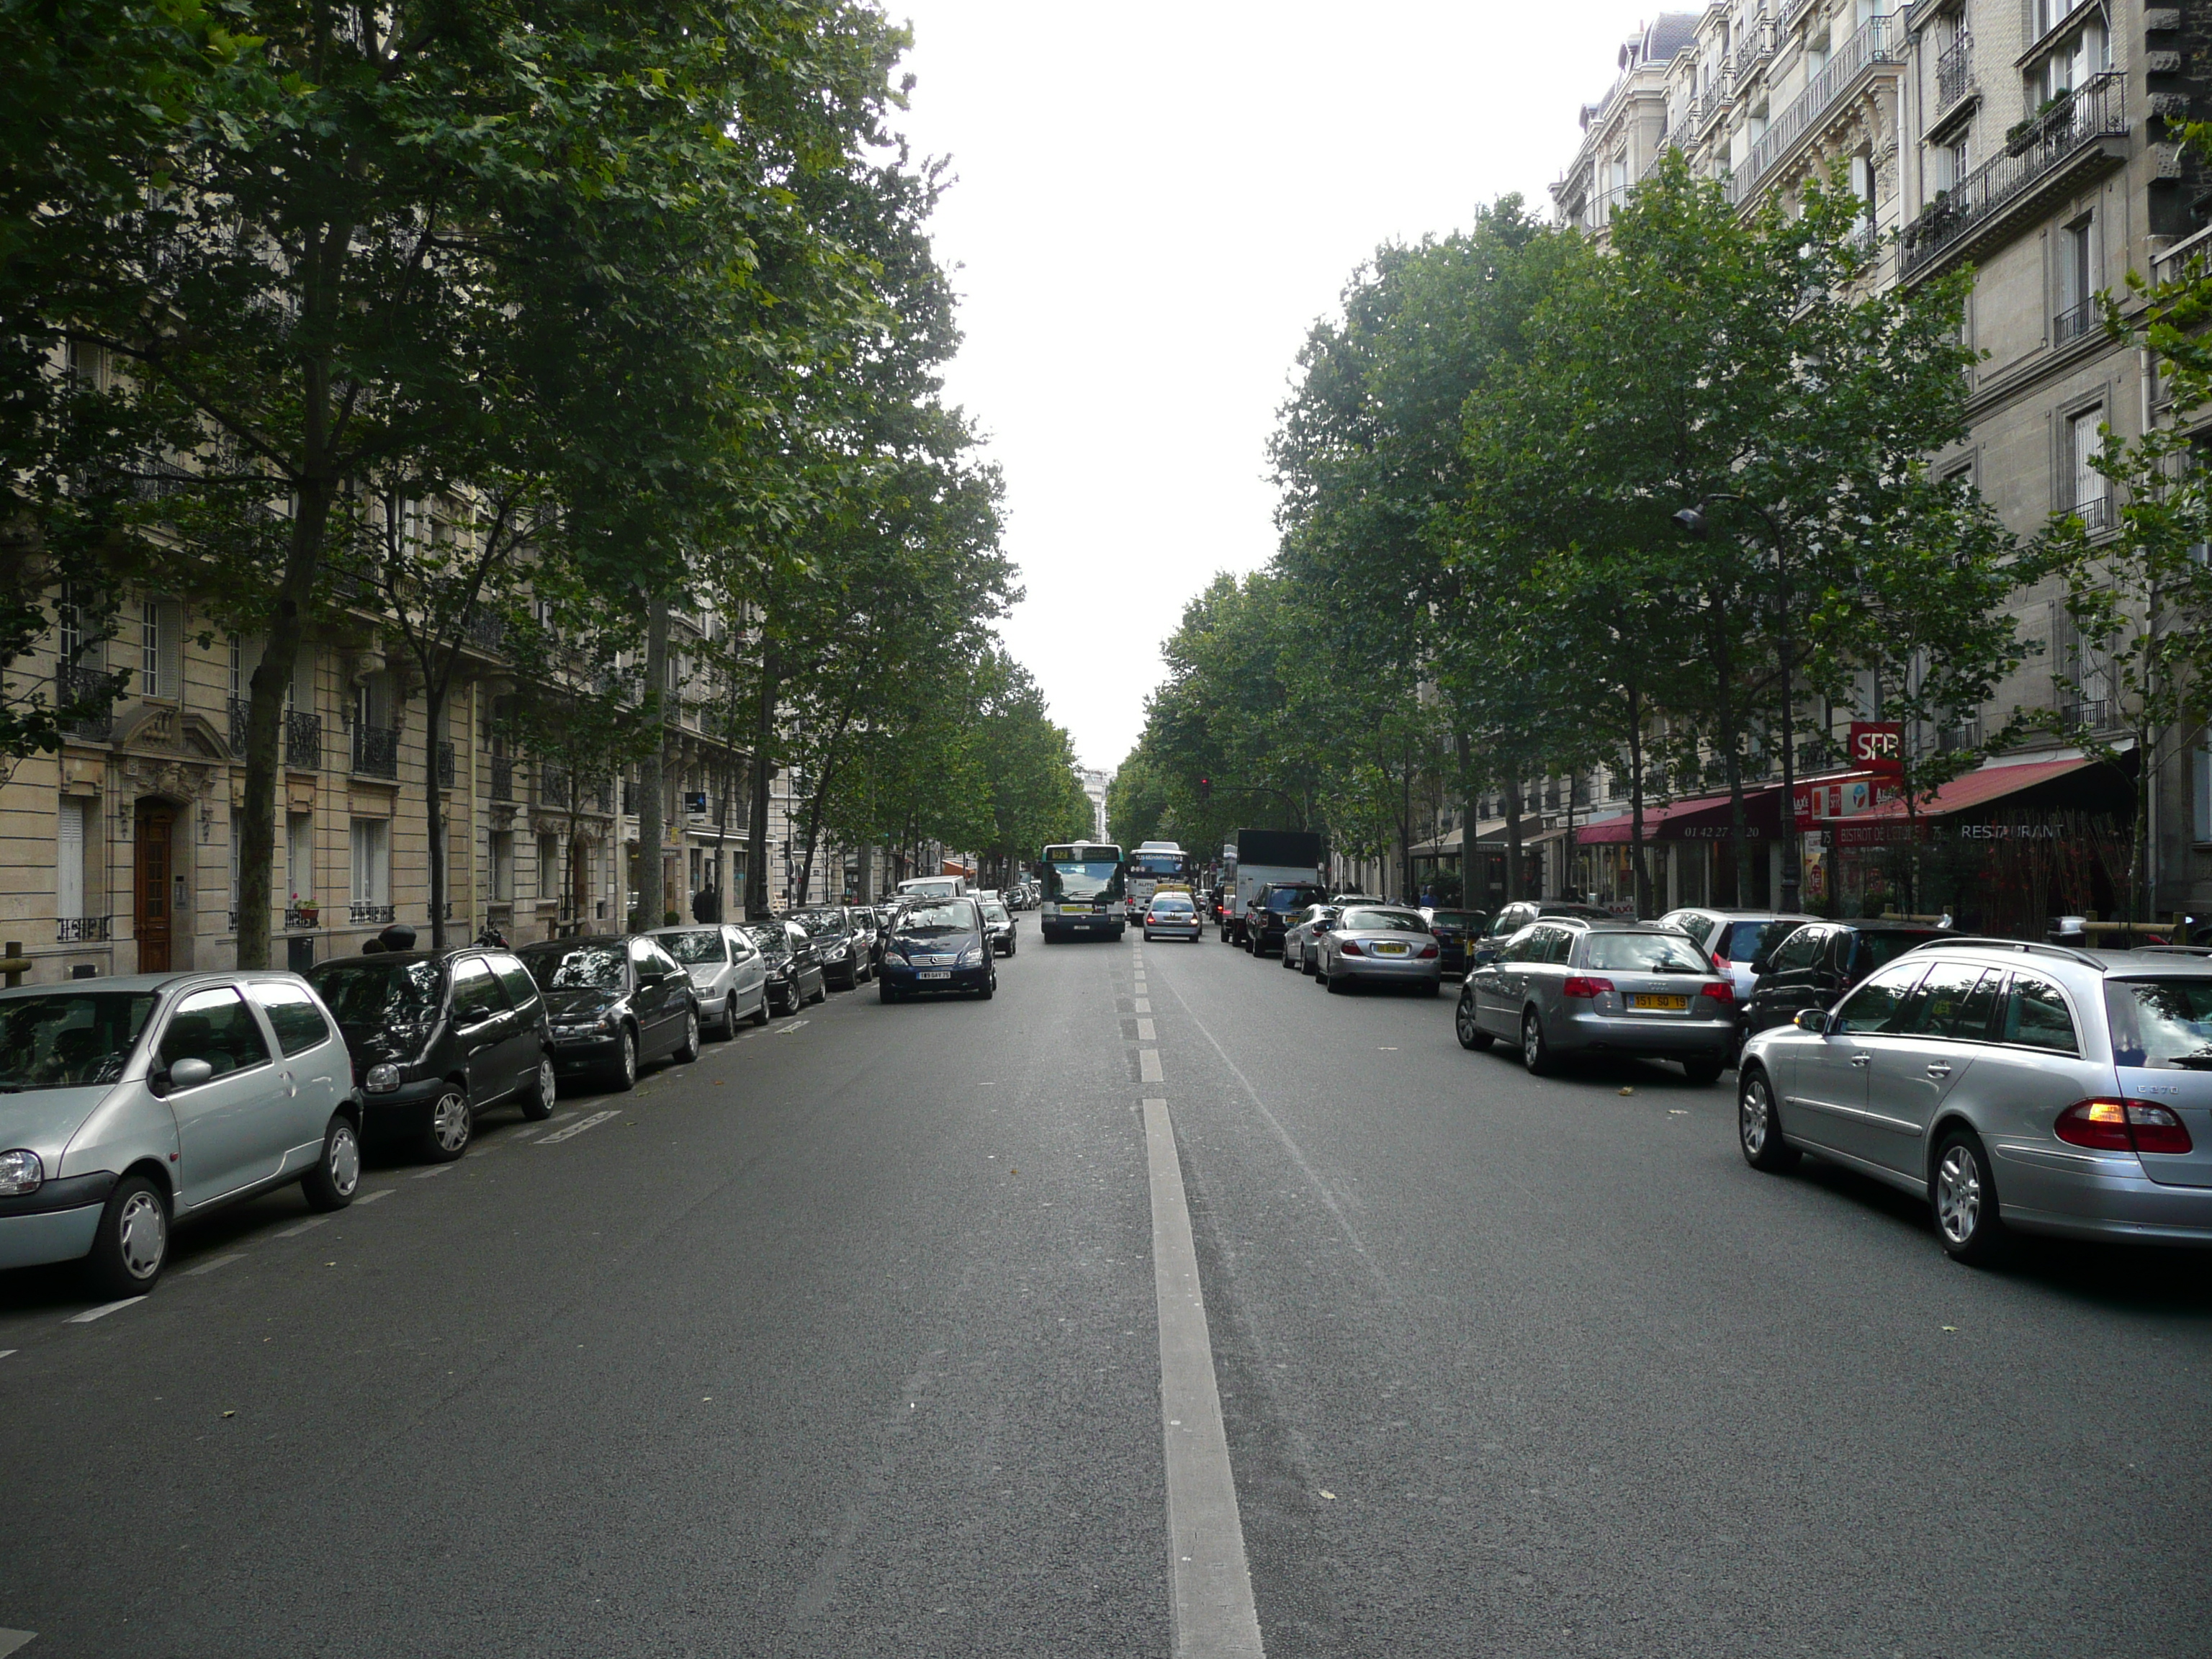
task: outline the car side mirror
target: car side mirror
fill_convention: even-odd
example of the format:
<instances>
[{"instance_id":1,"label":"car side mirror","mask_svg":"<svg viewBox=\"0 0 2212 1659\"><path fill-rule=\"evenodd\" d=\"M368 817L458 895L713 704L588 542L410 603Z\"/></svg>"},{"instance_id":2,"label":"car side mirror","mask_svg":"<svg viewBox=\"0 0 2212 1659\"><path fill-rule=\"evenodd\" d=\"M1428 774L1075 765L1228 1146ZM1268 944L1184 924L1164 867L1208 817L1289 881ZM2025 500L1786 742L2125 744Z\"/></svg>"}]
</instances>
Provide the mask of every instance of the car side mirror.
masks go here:
<instances>
[{"instance_id":1,"label":"car side mirror","mask_svg":"<svg viewBox=\"0 0 2212 1659\"><path fill-rule=\"evenodd\" d=\"M1771 959L1765 952L1756 953L1749 964L1752 974L1755 976L1764 974L1768 971L1771 965Z\"/></svg>"},{"instance_id":2,"label":"car side mirror","mask_svg":"<svg viewBox=\"0 0 2212 1659\"><path fill-rule=\"evenodd\" d=\"M167 1069L163 1078L170 1090L196 1087L210 1080L214 1075L213 1065L204 1059L188 1057L174 1061Z\"/></svg>"},{"instance_id":3,"label":"car side mirror","mask_svg":"<svg viewBox=\"0 0 2212 1659\"><path fill-rule=\"evenodd\" d=\"M1795 1017L1793 1023L1796 1029L1817 1035L1826 1035L1829 1029L1828 1016L1826 1011L1819 1008L1808 1008L1799 1011Z\"/></svg>"}]
</instances>

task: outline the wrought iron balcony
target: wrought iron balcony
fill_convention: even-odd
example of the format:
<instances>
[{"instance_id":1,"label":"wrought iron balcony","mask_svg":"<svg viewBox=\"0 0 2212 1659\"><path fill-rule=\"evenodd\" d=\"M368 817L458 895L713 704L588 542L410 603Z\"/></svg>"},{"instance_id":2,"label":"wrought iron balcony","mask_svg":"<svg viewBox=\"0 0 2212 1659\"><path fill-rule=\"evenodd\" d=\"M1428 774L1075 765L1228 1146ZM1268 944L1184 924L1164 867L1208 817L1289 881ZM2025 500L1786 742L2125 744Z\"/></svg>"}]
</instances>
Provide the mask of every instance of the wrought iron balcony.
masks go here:
<instances>
[{"instance_id":1,"label":"wrought iron balcony","mask_svg":"<svg viewBox=\"0 0 2212 1659\"><path fill-rule=\"evenodd\" d=\"M313 905L301 906L288 906L283 914L283 928L288 931L312 930L319 925L319 908Z\"/></svg>"},{"instance_id":2,"label":"wrought iron balcony","mask_svg":"<svg viewBox=\"0 0 2212 1659\"><path fill-rule=\"evenodd\" d=\"M2112 717L2112 707L2109 699L2099 698L2081 700L2063 705L2060 711L2062 721L2070 728L2095 732L2109 731Z\"/></svg>"},{"instance_id":3,"label":"wrought iron balcony","mask_svg":"<svg viewBox=\"0 0 2212 1659\"><path fill-rule=\"evenodd\" d=\"M2058 313L2053 321L2053 346L2065 344L2090 332L2098 326L2100 320L2098 303L2094 297Z\"/></svg>"},{"instance_id":4,"label":"wrought iron balcony","mask_svg":"<svg viewBox=\"0 0 2212 1659\"><path fill-rule=\"evenodd\" d=\"M349 921L354 925L378 925L392 923L396 919L395 907L388 903L373 903L353 902L349 904Z\"/></svg>"},{"instance_id":5,"label":"wrought iron balcony","mask_svg":"<svg viewBox=\"0 0 2212 1659\"><path fill-rule=\"evenodd\" d=\"M356 724L352 734L352 771L357 775L397 780L400 732L397 726L378 726Z\"/></svg>"},{"instance_id":6,"label":"wrought iron balcony","mask_svg":"<svg viewBox=\"0 0 2212 1659\"><path fill-rule=\"evenodd\" d=\"M2081 520L2087 533L2094 535L2110 530L2115 521L2110 495L2101 494L2074 503L2070 512Z\"/></svg>"},{"instance_id":7,"label":"wrought iron balcony","mask_svg":"<svg viewBox=\"0 0 2212 1659\"><path fill-rule=\"evenodd\" d=\"M439 782L441 787L449 788L454 787L456 777L456 755L454 744L450 740L441 740L437 745L437 764Z\"/></svg>"},{"instance_id":8,"label":"wrought iron balcony","mask_svg":"<svg viewBox=\"0 0 2212 1659\"><path fill-rule=\"evenodd\" d=\"M54 705L60 713L59 724L65 734L104 742L112 735L112 702L122 694L125 684L123 674L64 663L56 669Z\"/></svg>"},{"instance_id":9,"label":"wrought iron balcony","mask_svg":"<svg viewBox=\"0 0 2212 1659\"><path fill-rule=\"evenodd\" d=\"M1946 755L1978 749L1982 744L1982 725L1978 719L1944 727L1938 731L1936 747L1938 753Z\"/></svg>"},{"instance_id":10,"label":"wrought iron balcony","mask_svg":"<svg viewBox=\"0 0 2212 1659\"><path fill-rule=\"evenodd\" d=\"M1887 15L1871 17L1839 46L1801 94L1775 118L1730 178L1728 189L1730 203L1741 207L1754 195L1762 179L1856 83L1861 74L1881 65L1901 64L1905 59L1899 15Z\"/></svg>"},{"instance_id":11,"label":"wrought iron balcony","mask_svg":"<svg viewBox=\"0 0 2212 1659\"><path fill-rule=\"evenodd\" d=\"M1970 33L1962 27L1954 41L1939 54L1936 62L1937 102L1936 113L1940 114L1955 104L1967 92L1972 82L1972 38Z\"/></svg>"},{"instance_id":12,"label":"wrought iron balcony","mask_svg":"<svg viewBox=\"0 0 2212 1659\"><path fill-rule=\"evenodd\" d=\"M541 805L562 808L568 807L570 799L570 780L567 771L559 768L541 765L538 770L538 799Z\"/></svg>"},{"instance_id":13,"label":"wrought iron balcony","mask_svg":"<svg viewBox=\"0 0 2212 1659\"><path fill-rule=\"evenodd\" d=\"M58 918L57 923L56 940L63 944L101 942L110 940L112 917L106 915Z\"/></svg>"},{"instance_id":14,"label":"wrought iron balcony","mask_svg":"<svg viewBox=\"0 0 2212 1659\"><path fill-rule=\"evenodd\" d=\"M493 800L511 802L516 799L514 791L514 763L512 756L495 755L490 757L490 794Z\"/></svg>"},{"instance_id":15,"label":"wrought iron balcony","mask_svg":"<svg viewBox=\"0 0 2212 1659\"><path fill-rule=\"evenodd\" d=\"M2092 78L2048 111L2008 132L2004 150L1973 171L1927 207L1905 233L1901 274L1909 278L1948 263L2008 218L2013 210L2039 198L2044 185L2084 176L2076 166L2100 154L2119 159L2104 141L2124 138L2129 130L2124 105L2125 75L2114 70Z\"/></svg>"},{"instance_id":16,"label":"wrought iron balcony","mask_svg":"<svg viewBox=\"0 0 2212 1659\"><path fill-rule=\"evenodd\" d=\"M467 641L477 648L489 653L496 653L503 644L505 630L505 620L495 613L479 611L471 615L466 630Z\"/></svg>"},{"instance_id":17,"label":"wrought iron balcony","mask_svg":"<svg viewBox=\"0 0 2212 1659\"><path fill-rule=\"evenodd\" d=\"M289 769L302 770L319 769L321 763L321 720L319 715L288 709L285 715L285 764Z\"/></svg>"},{"instance_id":18,"label":"wrought iron balcony","mask_svg":"<svg viewBox=\"0 0 2212 1659\"><path fill-rule=\"evenodd\" d=\"M229 748L234 757L243 758L247 752L250 715L250 702L248 699L233 696L227 699Z\"/></svg>"}]
</instances>

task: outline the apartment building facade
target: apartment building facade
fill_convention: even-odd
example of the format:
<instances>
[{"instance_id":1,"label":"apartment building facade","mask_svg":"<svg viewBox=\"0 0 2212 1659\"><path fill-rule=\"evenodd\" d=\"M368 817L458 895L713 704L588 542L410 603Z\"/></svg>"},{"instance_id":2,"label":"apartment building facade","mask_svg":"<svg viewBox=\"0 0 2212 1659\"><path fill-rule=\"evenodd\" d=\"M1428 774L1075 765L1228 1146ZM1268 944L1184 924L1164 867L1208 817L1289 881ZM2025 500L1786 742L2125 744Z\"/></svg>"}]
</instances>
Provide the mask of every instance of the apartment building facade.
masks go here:
<instances>
[{"instance_id":1,"label":"apartment building facade","mask_svg":"<svg viewBox=\"0 0 2212 1659\"><path fill-rule=\"evenodd\" d=\"M2097 296L2124 294L2128 271L2163 276L2212 243L2205 173L2179 143L2182 121L2203 113L2208 21L2198 10L2124 0L1733 0L1661 17L1622 46L1613 88L1580 113L1583 138L1553 191L1559 219L1602 240L1626 194L1674 149L1746 212L1838 166L1863 201L1876 283L1917 283L1969 264L1975 274L1965 329L1984 358L1973 372L1967 438L1933 464L1970 477L2013 532L2032 537L2056 514L2077 513L2094 533L2112 534L2118 505L2090 462L2106 433L2132 438L2166 414L2148 362L2103 331ZM1990 760L1933 803L1922 862L1951 872L1958 892L2015 928L2042 908L2124 911L2136 756L2113 687L2100 681L2094 644L2075 638L2056 586L2015 595L2020 630L2033 653L1966 727L1904 734L1917 749L1977 745L2017 708L2046 714L2057 731ZM2212 757L2200 732L2180 746L2185 760L2154 759L2148 893L2154 915L2212 917ZM1853 907L1886 898L1911 826L1875 817L1807 835L1807 891ZM1774 884L1741 896L1694 837L1711 836L1710 801L1668 802L1651 848L1669 902L1709 897L1769 902ZM1628 867L1619 781L1601 772L1586 783L1589 817L1561 871L1576 890L1619 893ZM1881 717L1870 688L1859 698L1800 712L1830 731L1804 757L1820 765L1844 720ZM1786 805L1760 803L1767 872L1778 878ZM1530 790L1537 802L1580 793L1553 781ZM1538 836L1555 835L1565 814L1547 805ZM2095 758L2100 747L2124 752L2118 768Z\"/></svg>"}]
</instances>

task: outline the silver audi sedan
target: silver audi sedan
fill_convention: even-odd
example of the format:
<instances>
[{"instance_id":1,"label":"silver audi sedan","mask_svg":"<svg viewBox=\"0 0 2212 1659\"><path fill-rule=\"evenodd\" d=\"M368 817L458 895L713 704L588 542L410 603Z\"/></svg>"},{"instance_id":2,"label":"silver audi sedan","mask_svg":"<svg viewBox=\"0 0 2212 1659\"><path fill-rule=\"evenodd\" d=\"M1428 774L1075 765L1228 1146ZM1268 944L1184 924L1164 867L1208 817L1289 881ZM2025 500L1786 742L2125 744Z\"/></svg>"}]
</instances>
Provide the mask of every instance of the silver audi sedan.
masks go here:
<instances>
[{"instance_id":1,"label":"silver audi sedan","mask_svg":"<svg viewBox=\"0 0 2212 1659\"><path fill-rule=\"evenodd\" d=\"M1358 983L1394 984L1433 997L1441 988L1441 953L1427 922L1417 909L1401 907L1348 903L1323 932L1317 934L1316 979L1334 994L1347 992Z\"/></svg>"},{"instance_id":2,"label":"silver audi sedan","mask_svg":"<svg viewBox=\"0 0 2212 1659\"><path fill-rule=\"evenodd\" d=\"M350 1203L360 1182L360 1106L347 1051L327 1008L305 981L288 973L151 975L0 990L0 1268L82 1260L96 1289L119 1297L145 1293L166 1266L173 1224L288 1182L299 1182L312 1207L332 1211Z\"/></svg>"},{"instance_id":3,"label":"silver audi sedan","mask_svg":"<svg viewBox=\"0 0 2212 1659\"><path fill-rule=\"evenodd\" d=\"M1784 1172L1808 1151L1927 1200L1942 1249L1970 1264L1998 1256L2011 1230L2114 1241L2212 1245L2212 953L2182 946L2107 951L1994 939L1946 939L1916 949L1870 975L1830 1010L1808 1009L1747 1042L1738 1079L1738 1124L1742 1155L1760 1171Z\"/></svg>"},{"instance_id":4,"label":"silver audi sedan","mask_svg":"<svg viewBox=\"0 0 2212 1659\"><path fill-rule=\"evenodd\" d=\"M1543 1074L1564 1054L1586 1053L1678 1060L1692 1083L1706 1085L1717 1081L1735 1048L1737 1006L1731 982L1686 934L1652 925L1555 915L1524 927L1507 941L1497 960L1474 968L1463 982L1455 1022L1459 1040L1468 1049L1486 1049L1497 1040L1515 1043L1528 1072Z\"/></svg>"}]
</instances>

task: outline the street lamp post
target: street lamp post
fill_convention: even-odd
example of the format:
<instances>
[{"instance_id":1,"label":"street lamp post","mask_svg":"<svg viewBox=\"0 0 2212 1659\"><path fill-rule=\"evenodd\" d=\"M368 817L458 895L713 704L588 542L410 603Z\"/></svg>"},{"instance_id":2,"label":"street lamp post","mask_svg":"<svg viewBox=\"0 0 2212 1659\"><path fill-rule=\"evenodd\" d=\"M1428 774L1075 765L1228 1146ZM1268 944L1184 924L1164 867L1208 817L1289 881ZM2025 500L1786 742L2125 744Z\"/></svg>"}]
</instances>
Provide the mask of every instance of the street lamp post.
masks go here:
<instances>
[{"instance_id":1,"label":"street lamp post","mask_svg":"<svg viewBox=\"0 0 2212 1659\"><path fill-rule=\"evenodd\" d=\"M1759 504L1734 492L1714 492L1701 498L1698 507L1684 508L1673 514L1675 524L1692 538L1703 539L1710 533L1705 505L1716 498L1733 501L1755 513L1767 528L1777 568L1778 651L1784 721L1782 812L1785 849L1778 908L1791 913L1800 907L1802 858L1795 805L1795 758L1792 663L1793 649L1789 568L1782 536L1771 516Z\"/></svg>"}]
</instances>

